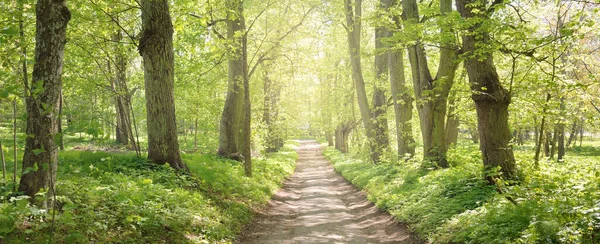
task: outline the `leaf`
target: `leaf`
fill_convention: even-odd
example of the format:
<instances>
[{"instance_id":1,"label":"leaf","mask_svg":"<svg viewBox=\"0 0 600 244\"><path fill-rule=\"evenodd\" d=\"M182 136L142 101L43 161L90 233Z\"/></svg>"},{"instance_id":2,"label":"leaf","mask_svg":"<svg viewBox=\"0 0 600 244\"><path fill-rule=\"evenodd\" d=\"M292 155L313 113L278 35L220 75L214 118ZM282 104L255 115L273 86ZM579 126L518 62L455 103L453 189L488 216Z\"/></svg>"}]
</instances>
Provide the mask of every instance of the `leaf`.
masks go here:
<instances>
[{"instance_id":1,"label":"leaf","mask_svg":"<svg viewBox=\"0 0 600 244\"><path fill-rule=\"evenodd\" d=\"M19 32L18 28L12 27L7 27L1 31L0 32L1 33L5 35L18 35L19 33Z\"/></svg>"},{"instance_id":2,"label":"leaf","mask_svg":"<svg viewBox=\"0 0 600 244\"><path fill-rule=\"evenodd\" d=\"M36 155L36 156L44 152L45 152L45 150L40 148L39 149L35 149L31 151Z\"/></svg>"}]
</instances>

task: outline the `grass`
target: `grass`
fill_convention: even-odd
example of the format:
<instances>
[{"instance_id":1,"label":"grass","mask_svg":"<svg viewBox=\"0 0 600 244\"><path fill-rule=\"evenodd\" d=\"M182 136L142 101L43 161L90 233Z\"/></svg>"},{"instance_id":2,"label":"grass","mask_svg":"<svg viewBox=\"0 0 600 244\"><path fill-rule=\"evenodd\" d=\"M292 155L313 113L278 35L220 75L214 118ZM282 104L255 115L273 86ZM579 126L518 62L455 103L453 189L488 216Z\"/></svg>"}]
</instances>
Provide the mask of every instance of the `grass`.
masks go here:
<instances>
[{"instance_id":1,"label":"grass","mask_svg":"<svg viewBox=\"0 0 600 244\"><path fill-rule=\"evenodd\" d=\"M401 164L385 163L376 165L364 162L329 148L324 153L332 161L334 168L352 183L368 192L369 199L380 208L389 212L399 221L407 223L417 235L434 243L600 243L600 151L597 146L575 147L569 151L565 161L560 163L551 160L542 162L539 169L534 169L531 150L516 150L516 157L520 172L524 176L521 184L506 186L506 194L517 200L518 204L514 205L484 181L479 150L474 144L464 143L449 151L448 158L452 166L448 169L424 170L416 159Z\"/></svg>"},{"instance_id":2,"label":"grass","mask_svg":"<svg viewBox=\"0 0 600 244\"><path fill-rule=\"evenodd\" d=\"M252 216L252 210L261 207L280 186L284 179L293 172L297 156L291 145L287 145L282 152L254 159L254 176L250 178L243 176L243 166L238 162L219 158L213 155L201 154L183 154L183 158L191 170L191 175L176 174L170 167L150 164L131 153L117 153L82 151L60 151L57 190L57 200L61 203L57 215L53 241L59 243L229 243ZM0 188L0 242L19 243L46 242L50 239L51 213L29 204L27 199L13 195L10 186Z\"/></svg>"}]
</instances>

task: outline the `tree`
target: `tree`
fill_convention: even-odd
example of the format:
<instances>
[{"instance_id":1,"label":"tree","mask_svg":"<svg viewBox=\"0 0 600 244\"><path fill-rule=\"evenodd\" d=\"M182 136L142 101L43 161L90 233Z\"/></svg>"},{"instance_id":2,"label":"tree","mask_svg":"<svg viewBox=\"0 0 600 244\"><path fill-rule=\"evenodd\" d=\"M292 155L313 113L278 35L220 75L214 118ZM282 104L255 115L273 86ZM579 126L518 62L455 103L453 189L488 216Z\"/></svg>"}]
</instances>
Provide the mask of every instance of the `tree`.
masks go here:
<instances>
[{"instance_id":1,"label":"tree","mask_svg":"<svg viewBox=\"0 0 600 244\"><path fill-rule=\"evenodd\" d=\"M227 39L234 48L230 51L228 59L228 88L225 103L220 122L219 146L218 153L222 156L242 161L243 159L240 153L240 147L244 147L243 120L247 111L243 110L244 102L244 82L248 77L247 73L248 69L247 65L247 51L246 47L247 39L245 32L245 20L243 14L243 2L239 0L228 0L226 3L228 9L234 10L227 12Z\"/></svg>"},{"instance_id":2,"label":"tree","mask_svg":"<svg viewBox=\"0 0 600 244\"><path fill-rule=\"evenodd\" d=\"M38 0L36 6L36 30L35 61L31 84L26 84L27 94L26 101L27 118L26 131L27 136L23 160L22 174L18 190L33 198L42 189L47 189L47 203L51 203L51 196L55 195L54 184L56 180L56 172L58 165L58 153L55 141L57 135L58 125L57 120L62 83L62 75L63 57L66 40L66 31L71 15L64 1Z\"/></svg>"},{"instance_id":3,"label":"tree","mask_svg":"<svg viewBox=\"0 0 600 244\"><path fill-rule=\"evenodd\" d=\"M410 36L416 36L412 41L414 44L408 46L409 59L411 66L414 90L417 101L417 108L419 113L423 145L424 160L434 162L440 167L449 167L446 158L446 154L448 147L446 143L446 129L445 125L448 96L454 81L455 72L458 65L456 50L456 41L454 37L452 22L445 19L451 17L452 7L452 0L441 0L439 6L442 21L439 21L440 34L438 46L440 54L439 65L435 79L430 72L426 51L420 37L423 30L420 24L422 22L418 7L416 0L402 0L404 26L404 30Z\"/></svg>"},{"instance_id":4,"label":"tree","mask_svg":"<svg viewBox=\"0 0 600 244\"><path fill-rule=\"evenodd\" d=\"M489 30L485 23L495 8L493 5L487 9L487 0L456 0L456 8L469 25L462 37L462 50L465 54L465 65L471 86L472 98L476 105L480 143L484 167L489 170L499 167L504 179L514 179L516 175L516 166L512 148L509 144L511 137L508 121L508 107L511 101L509 92L502 86L493 61L493 51L490 47L490 35ZM496 182L494 176L485 176L491 184Z\"/></svg>"},{"instance_id":5,"label":"tree","mask_svg":"<svg viewBox=\"0 0 600 244\"><path fill-rule=\"evenodd\" d=\"M346 21L346 26L351 65L352 69L352 76L355 86L358 105L370 148L370 157L373 162L379 162L382 152L382 147L376 143L378 142L377 135L376 126L372 120L374 115L379 115L379 112L373 114L369 106L361 64L360 46L362 7L362 0L356 0L353 4L351 0L345 0L344 2ZM378 95L373 97L378 100Z\"/></svg>"},{"instance_id":6,"label":"tree","mask_svg":"<svg viewBox=\"0 0 600 244\"><path fill-rule=\"evenodd\" d=\"M190 171L180 157L179 146L177 138L177 130L173 90L174 84L174 68L173 45L172 41L173 29L167 0L142 0L141 4L142 14L142 31L139 46L139 52L143 59L146 97L148 140L148 160L158 164L168 163L172 168L186 172Z\"/></svg>"},{"instance_id":7,"label":"tree","mask_svg":"<svg viewBox=\"0 0 600 244\"><path fill-rule=\"evenodd\" d=\"M388 54L389 77L391 94L394 105L394 110L396 118L396 124L398 151L398 156L401 158L415 153L415 142L412 133L412 116L414 99L406 85L404 59L404 46L400 45L399 47L392 47ZM399 29L402 27L399 14L393 14L392 17L394 26ZM393 0L388 6L384 5L384 11L389 11L390 7L398 5L397 1ZM393 32L388 33L388 37L393 37ZM396 42L391 45L401 44ZM393 38L398 40L398 37Z\"/></svg>"}]
</instances>

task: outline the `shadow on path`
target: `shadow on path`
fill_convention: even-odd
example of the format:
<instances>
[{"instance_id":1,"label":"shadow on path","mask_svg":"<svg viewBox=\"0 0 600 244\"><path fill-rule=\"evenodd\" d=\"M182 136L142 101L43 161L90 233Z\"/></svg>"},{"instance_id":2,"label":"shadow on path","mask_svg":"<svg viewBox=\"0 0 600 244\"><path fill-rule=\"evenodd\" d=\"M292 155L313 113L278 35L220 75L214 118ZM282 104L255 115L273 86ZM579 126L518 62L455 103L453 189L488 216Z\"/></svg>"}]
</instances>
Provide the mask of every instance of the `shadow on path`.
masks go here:
<instances>
[{"instance_id":1,"label":"shadow on path","mask_svg":"<svg viewBox=\"0 0 600 244\"><path fill-rule=\"evenodd\" d=\"M269 203L269 206L256 216L236 242L245 244L250 243L403 243L410 244L423 242L413 237L407 227L398 223L388 214L379 210L371 203L367 199L364 193L358 190L335 172L329 163L322 155L322 150L319 144L314 141L300 141L296 171Z\"/></svg>"}]
</instances>

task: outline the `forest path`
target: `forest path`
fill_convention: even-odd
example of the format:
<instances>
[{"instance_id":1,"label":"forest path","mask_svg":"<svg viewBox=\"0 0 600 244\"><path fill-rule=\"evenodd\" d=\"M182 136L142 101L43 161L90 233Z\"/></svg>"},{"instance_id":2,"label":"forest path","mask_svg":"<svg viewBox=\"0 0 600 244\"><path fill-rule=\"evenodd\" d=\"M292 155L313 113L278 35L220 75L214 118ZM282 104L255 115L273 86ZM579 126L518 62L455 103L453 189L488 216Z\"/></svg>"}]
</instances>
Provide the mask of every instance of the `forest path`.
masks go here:
<instances>
[{"instance_id":1,"label":"forest path","mask_svg":"<svg viewBox=\"0 0 600 244\"><path fill-rule=\"evenodd\" d=\"M244 231L236 243L378 243L423 243L411 235L406 227L395 222L391 216L384 212L380 211L371 203L367 199L364 193L358 190L335 172L330 164L322 155L322 148L316 141L300 141L301 146L297 150L299 156L295 172L280 191L274 195L267 208L257 215Z\"/></svg>"}]
</instances>

